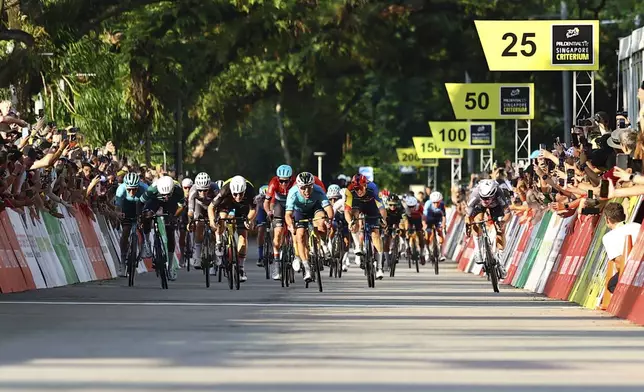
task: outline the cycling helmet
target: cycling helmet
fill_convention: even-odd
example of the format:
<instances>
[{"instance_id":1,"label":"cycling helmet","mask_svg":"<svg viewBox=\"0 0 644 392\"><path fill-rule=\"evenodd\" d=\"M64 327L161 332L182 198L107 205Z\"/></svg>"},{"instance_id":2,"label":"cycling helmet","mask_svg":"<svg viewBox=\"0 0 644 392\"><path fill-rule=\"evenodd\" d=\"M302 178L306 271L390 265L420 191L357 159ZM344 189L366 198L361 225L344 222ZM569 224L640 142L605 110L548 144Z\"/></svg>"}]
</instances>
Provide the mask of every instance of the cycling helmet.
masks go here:
<instances>
[{"instance_id":1,"label":"cycling helmet","mask_svg":"<svg viewBox=\"0 0 644 392\"><path fill-rule=\"evenodd\" d=\"M314 178L313 174L312 174L308 172L303 172L299 174L298 175L296 179L296 183L299 188L305 187L313 185L315 181Z\"/></svg>"},{"instance_id":2,"label":"cycling helmet","mask_svg":"<svg viewBox=\"0 0 644 392\"><path fill-rule=\"evenodd\" d=\"M239 175L234 177L230 180L230 189L233 194L240 194L245 192L247 187L245 178Z\"/></svg>"},{"instance_id":3,"label":"cycling helmet","mask_svg":"<svg viewBox=\"0 0 644 392\"><path fill-rule=\"evenodd\" d=\"M156 182L156 186L159 193L159 194L164 195L168 195L172 193L174 186L174 180L169 176L161 176Z\"/></svg>"},{"instance_id":4,"label":"cycling helmet","mask_svg":"<svg viewBox=\"0 0 644 392\"><path fill-rule=\"evenodd\" d=\"M217 180L215 183L215 184L217 188L218 189L222 189L224 184L224 181L222 180Z\"/></svg>"},{"instance_id":5,"label":"cycling helmet","mask_svg":"<svg viewBox=\"0 0 644 392\"><path fill-rule=\"evenodd\" d=\"M411 208L413 208L417 206L418 204L418 200L414 197L412 196L408 196L405 200L406 205Z\"/></svg>"},{"instance_id":6,"label":"cycling helmet","mask_svg":"<svg viewBox=\"0 0 644 392\"><path fill-rule=\"evenodd\" d=\"M395 194L391 194L387 200L387 204L390 205L396 205L399 203L399 199L397 195Z\"/></svg>"},{"instance_id":7,"label":"cycling helmet","mask_svg":"<svg viewBox=\"0 0 644 392\"><path fill-rule=\"evenodd\" d=\"M189 188L193 186L193 182L190 178L186 178L182 180L182 187L185 188Z\"/></svg>"},{"instance_id":8,"label":"cycling helmet","mask_svg":"<svg viewBox=\"0 0 644 392\"><path fill-rule=\"evenodd\" d=\"M355 174L351 180L350 185L350 189L360 188L364 188L366 185L368 180L367 179L364 175L360 174Z\"/></svg>"},{"instance_id":9,"label":"cycling helmet","mask_svg":"<svg viewBox=\"0 0 644 392\"><path fill-rule=\"evenodd\" d=\"M381 193L382 193L382 197L387 198L390 196L390 191L386 189L383 189Z\"/></svg>"},{"instance_id":10,"label":"cycling helmet","mask_svg":"<svg viewBox=\"0 0 644 392\"><path fill-rule=\"evenodd\" d=\"M268 186L266 185L264 185L260 187L259 191L259 195L264 196L265 196L268 189Z\"/></svg>"},{"instance_id":11,"label":"cycling helmet","mask_svg":"<svg viewBox=\"0 0 644 392\"><path fill-rule=\"evenodd\" d=\"M330 185L327 191L327 197L328 199L337 198L342 198L341 189L338 185L334 184Z\"/></svg>"},{"instance_id":12,"label":"cycling helmet","mask_svg":"<svg viewBox=\"0 0 644 392\"><path fill-rule=\"evenodd\" d=\"M496 181L488 179L484 179L479 182L478 186L479 196L483 199L489 199L495 196L498 187L498 183Z\"/></svg>"},{"instance_id":13,"label":"cycling helmet","mask_svg":"<svg viewBox=\"0 0 644 392\"><path fill-rule=\"evenodd\" d=\"M134 172L125 175L123 181L127 189L128 188L134 188L138 187L140 179L139 174Z\"/></svg>"},{"instance_id":14,"label":"cycling helmet","mask_svg":"<svg viewBox=\"0 0 644 392\"><path fill-rule=\"evenodd\" d=\"M205 172L201 172L196 176L195 181L196 186L197 190L206 190L210 189L211 179L209 175Z\"/></svg>"},{"instance_id":15,"label":"cycling helmet","mask_svg":"<svg viewBox=\"0 0 644 392\"><path fill-rule=\"evenodd\" d=\"M293 171L291 167L291 166L285 164L280 166L276 169L276 173L277 177L282 178L289 178L293 175Z\"/></svg>"},{"instance_id":16,"label":"cycling helmet","mask_svg":"<svg viewBox=\"0 0 644 392\"><path fill-rule=\"evenodd\" d=\"M443 200L443 197L441 193L436 191L430 194L430 201L433 203L439 202Z\"/></svg>"}]
</instances>

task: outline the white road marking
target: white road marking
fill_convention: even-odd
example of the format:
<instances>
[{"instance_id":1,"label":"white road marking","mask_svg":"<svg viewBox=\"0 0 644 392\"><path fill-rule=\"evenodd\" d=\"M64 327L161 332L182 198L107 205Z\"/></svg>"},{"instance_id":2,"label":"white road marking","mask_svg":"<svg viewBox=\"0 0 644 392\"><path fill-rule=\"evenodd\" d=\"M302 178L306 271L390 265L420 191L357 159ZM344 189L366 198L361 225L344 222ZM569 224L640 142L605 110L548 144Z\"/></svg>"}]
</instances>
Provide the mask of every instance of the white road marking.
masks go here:
<instances>
[{"instance_id":1,"label":"white road marking","mask_svg":"<svg viewBox=\"0 0 644 392\"><path fill-rule=\"evenodd\" d=\"M427 305L411 304L407 305L401 304L353 304L349 303L341 304L308 303L218 303L196 302L99 302L77 301L0 301L0 305L55 305L59 306L63 305L72 306L158 306L177 307L181 306L194 307L260 307L267 308L271 307L278 308L390 308L395 309L438 308L450 308L469 307L473 306L471 302L462 305L456 305L452 304L446 305L435 304L431 305ZM566 309L575 308L576 306L572 304L568 306L556 305L548 306L548 301L542 301L543 306L538 305L528 306L510 306L511 309L534 309L542 307L547 307L553 309ZM486 306L485 301L481 301L480 305Z\"/></svg>"}]
</instances>

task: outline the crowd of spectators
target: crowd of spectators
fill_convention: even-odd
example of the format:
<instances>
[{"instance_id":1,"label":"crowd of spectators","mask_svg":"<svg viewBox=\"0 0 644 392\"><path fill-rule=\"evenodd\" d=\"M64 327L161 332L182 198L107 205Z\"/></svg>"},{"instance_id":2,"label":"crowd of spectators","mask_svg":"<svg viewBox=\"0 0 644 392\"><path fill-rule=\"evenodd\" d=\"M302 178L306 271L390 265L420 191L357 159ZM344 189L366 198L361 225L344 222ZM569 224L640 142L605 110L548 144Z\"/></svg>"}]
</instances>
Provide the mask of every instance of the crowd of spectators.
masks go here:
<instances>
[{"instance_id":1,"label":"crowd of spectators","mask_svg":"<svg viewBox=\"0 0 644 392\"><path fill-rule=\"evenodd\" d=\"M124 175L131 171L138 172L142 180L150 184L158 177L165 174L160 168L151 168L128 161L126 157L118 156L115 146L111 141L98 148L85 143L82 130L71 126L60 127L40 116L33 125L23 120L10 101L0 101L0 211L10 208L21 214L29 214L33 220L39 219L39 211L60 218L64 217L59 209L59 205L65 206L71 214L77 214L79 208L90 214L99 212L116 224L118 220L113 201L117 187Z\"/></svg>"}]
</instances>

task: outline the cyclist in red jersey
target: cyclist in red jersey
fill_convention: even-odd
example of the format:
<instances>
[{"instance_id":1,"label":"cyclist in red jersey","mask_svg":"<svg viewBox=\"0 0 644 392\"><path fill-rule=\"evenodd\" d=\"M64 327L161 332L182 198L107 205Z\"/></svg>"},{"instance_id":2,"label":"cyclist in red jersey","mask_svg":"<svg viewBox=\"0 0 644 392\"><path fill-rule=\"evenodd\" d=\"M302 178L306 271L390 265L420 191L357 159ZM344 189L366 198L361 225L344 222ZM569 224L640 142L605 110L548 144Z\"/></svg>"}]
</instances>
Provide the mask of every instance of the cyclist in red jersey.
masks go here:
<instances>
[{"instance_id":1,"label":"cyclist in red jersey","mask_svg":"<svg viewBox=\"0 0 644 392\"><path fill-rule=\"evenodd\" d=\"M281 271L280 260L280 250L283 242L284 224L284 219L286 207L286 199L289 191L295 184L296 177L293 174L292 168L288 165L280 165L276 171L276 175L269 182L265 197L264 206L266 213L270 216L273 223L274 230L273 241L274 258L273 269L273 277L280 279L279 271ZM315 175L314 178L315 184L321 187L326 194L326 189L322 181ZM297 247L295 247L295 256L299 258Z\"/></svg>"}]
</instances>

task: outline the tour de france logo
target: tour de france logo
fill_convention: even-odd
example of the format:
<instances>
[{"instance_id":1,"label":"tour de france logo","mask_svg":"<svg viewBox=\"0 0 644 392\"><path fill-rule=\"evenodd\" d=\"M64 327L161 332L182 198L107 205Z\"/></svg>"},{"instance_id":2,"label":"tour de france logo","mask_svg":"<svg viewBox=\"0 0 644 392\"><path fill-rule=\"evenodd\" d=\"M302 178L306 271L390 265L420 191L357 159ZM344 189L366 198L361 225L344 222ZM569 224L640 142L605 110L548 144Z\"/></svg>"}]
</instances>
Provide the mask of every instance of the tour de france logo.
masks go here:
<instances>
[{"instance_id":1,"label":"tour de france logo","mask_svg":"<svg viewBox=\"0 0 644 392\"><path fill-rule=\"evenodd\" d=\"M512 86L502 86L500 89L500 111L502 116L530 115L530 88L525 86L520 86L516 87Z\"/></svg>"},{"instance_id":2,"label":"tour de france logo","mask_svg":"<svg viewBox=\"0 0 644 392\"><path fill-rule=\"evenodd\" d=\"M595 60L594 58L593 25L552 25L552 42L551 65L593 65Z\"/></svg>"}]
</instances>

